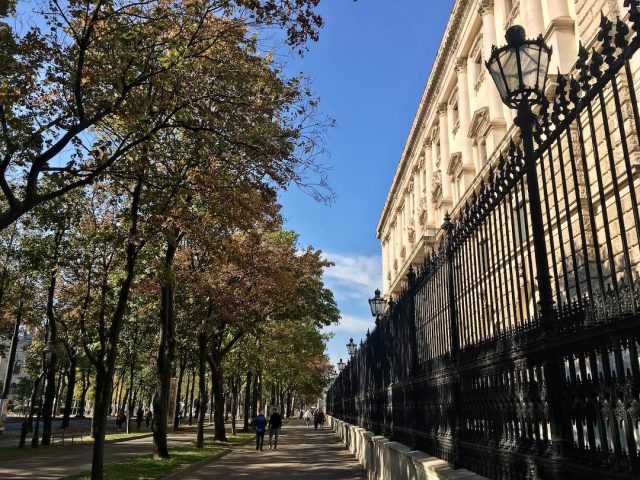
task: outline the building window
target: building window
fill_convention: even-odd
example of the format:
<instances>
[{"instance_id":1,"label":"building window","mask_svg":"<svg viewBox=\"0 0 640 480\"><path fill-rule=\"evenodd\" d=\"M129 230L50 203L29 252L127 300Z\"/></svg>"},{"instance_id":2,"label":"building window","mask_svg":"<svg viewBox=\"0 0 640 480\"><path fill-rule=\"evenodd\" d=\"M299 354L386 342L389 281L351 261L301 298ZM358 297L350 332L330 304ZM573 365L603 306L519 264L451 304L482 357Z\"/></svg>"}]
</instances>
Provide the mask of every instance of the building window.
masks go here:
<instances>
[{"instance_id":1,"label":"building window","mask_svg":"<svg viewBox=\"0 0 640 480\"><path fill-rule=\"evenodd\" d=\"M475 91L478 91L482 83L484 76L483 53L483 45L482 34L478 34L470 51L469 57L471 60L471 73Z\"/></svg>"},{"instance_id":2,"label":"building window","mask_svg":"<svg viewBox=\"0 0 640 480\"><path fill-rule=\"evenodd\" d=\"M451 117L452 133L455 135L458 130L460 125L459 114L459 106L458 93L456 88L451 96L449 100L449 104L451 107Z\"/></svg>"}]
</instances>

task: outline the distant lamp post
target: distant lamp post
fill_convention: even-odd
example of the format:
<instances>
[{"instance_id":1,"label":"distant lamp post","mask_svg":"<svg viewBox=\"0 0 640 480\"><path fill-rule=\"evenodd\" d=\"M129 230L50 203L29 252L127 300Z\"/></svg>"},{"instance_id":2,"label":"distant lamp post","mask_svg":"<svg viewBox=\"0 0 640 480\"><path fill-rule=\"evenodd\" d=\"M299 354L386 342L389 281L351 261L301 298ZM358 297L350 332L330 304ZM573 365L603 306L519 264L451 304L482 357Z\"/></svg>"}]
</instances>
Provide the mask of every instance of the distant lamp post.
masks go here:
<instances>
[{"instance_id":1,"label":"distant lamp post","mask_svg":"<svg viewBox=\"0 0 640 480\"><path fill-rule=\"evenodd\" d=\"M52 345L50 341L46 344L46 345L43 350L44 369L45 371L48 369L53 353L54 350Z\"/></svg>"},{"instance_id":2,"label":"distant lamp post","mask_svg":"<svg viewBox=\"0 0 640 480\"><path fill-rule=\"evenodd\" d=\"M341 357L339 361L337 364L337 365L339 372L341 372L345 369L346 365L343 361Z\"/></svg>"},{"instance_id":3,"label":"distant lamp post","mask_svg":"<svg viewBox=\"0 0 640 480\"><path fill-rule=\"evenodd\" d=\"M354 357L356 353L356 351L357 345L354 343L353 338L350 338L350 342L346 345L350 357Z\"/></svg>"},{"instance_id":4,"label":"distant lamp post","mask_svg":"<svg viewBox=\"0 0 640 480\"><path fill-rule=\"evenodd\" d=\"M384 313L386 305L385 298L381 297L381 293L379 289L375 289L374 297L368 300L372 315L376 318L376 324L381 319Z\"/></svg>"},{"instance_id":5,"label":"distant lamp post","mask_svg":"<svg viewBox=\"0 0 640 480\"><path fill-rule=\"evenodd\" d=\"M530 213L538 279L541 319L543 323L552 321L553 300L546 245L544 235L544 227L537 174L533 132L536 116L533 112L533 107L542 104L546 101L545 92L552 49L546 45L542 37L532 40L526 39L525 29L517 24L508 29L505 36L508 45L498 48L493 46L491 56L486 65L503 101L509 108L518 110L514 122L521 130L527 185L530 203Z\"/></svg>"}]
</instances>

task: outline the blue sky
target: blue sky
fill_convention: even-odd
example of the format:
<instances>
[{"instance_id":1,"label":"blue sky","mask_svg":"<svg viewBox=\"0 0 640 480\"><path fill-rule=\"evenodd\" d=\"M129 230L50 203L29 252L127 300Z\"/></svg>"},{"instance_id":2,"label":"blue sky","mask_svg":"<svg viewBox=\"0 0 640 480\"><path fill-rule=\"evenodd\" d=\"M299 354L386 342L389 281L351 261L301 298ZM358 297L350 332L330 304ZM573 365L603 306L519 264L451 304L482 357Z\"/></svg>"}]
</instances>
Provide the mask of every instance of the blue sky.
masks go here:
<instances>
[{"instance_id":1,"label":"blue sky","mask_svg":"<svg viewBox=\"0 0 640 480\"><path fill-rule=\"evenodd\" d=\"M281 198L288 227L300 233L300 243L322 249L336 266L326 272L325 282L333 290L342 313L341 325L331 328L335 335L328 345L328 353L334 364L341 358L346 359L346 344L352 336L358 343L373 323L367 301L377 286L381 288L381 262L379 241L375 238L375 228L414 117L454 0L322 0L319 9L325 22L319 42L310 45L310 51L302 58L292 58L287 68L292 75L301 71L312 78L315 92L321 97L321 111L336 120L336 127L327 132L328 157L322 161L331 168L330 183L338 198L330 206L318 203L296 187L283 194Z\"/></svg>"}]
</instances>

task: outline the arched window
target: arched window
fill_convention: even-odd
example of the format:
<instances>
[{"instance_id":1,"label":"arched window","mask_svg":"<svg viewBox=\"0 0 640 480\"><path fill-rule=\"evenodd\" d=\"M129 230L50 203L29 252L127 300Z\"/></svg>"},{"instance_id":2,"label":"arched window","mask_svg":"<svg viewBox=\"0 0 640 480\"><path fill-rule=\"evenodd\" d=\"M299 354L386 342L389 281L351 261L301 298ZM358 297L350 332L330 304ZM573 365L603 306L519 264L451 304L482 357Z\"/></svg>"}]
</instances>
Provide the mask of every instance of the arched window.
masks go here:
<instances>
[{"instance_id":1,"label":"arched window","mask_svg":"<svg viewBox=\"0 0 640 480\"><path fill-rule=\"evenodd\" d=\"M16 361L15 365L14 363L13 373L14 375L18 375L21 373L22 369L22 362L18 361Z\"/></svg>"}]
</instances>

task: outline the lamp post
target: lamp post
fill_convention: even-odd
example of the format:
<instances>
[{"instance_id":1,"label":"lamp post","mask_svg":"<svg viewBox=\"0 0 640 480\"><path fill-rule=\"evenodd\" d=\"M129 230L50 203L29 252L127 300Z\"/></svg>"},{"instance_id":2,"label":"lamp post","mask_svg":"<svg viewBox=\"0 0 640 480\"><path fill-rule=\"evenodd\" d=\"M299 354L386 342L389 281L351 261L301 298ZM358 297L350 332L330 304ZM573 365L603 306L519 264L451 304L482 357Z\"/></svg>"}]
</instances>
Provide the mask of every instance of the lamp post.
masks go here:
<instances>
[{"instance_id":1,"label":"lamp post","mask_svg":"<svg viewBox=\"0 0 640 480\"><path fill-rule=\"evenodd\" d=\"M339 361L337 364L337 365L339 372L342 372L345 368L346 364L343 361L341 357Z\"/></svg>"},{"instance_id":2,"label":"lamp post","mask_svg":"<svg viewBox=\"0 0 640 480\"><path fill-rule=\"evenodd\" d=\"M376 289L374 293L374 297L368 300L372 315L376 318L376 325L378 325L380 320L383 316L386 303L385 298L381 297L381 293L379 289Z\"/></svg>"},{"instance_id":3,"label":"lamp post","mask_svg":"<svg viewBox=\"0 0 640 480\"><path fill-rule=\"evenodd\" d=\"M544 41L541 35L535 40L526 39L524 28L516 24L508 29L505 36L508 44L499 48L493 47L490 59L486 62L486 66L497 87L503 102L510 108L518 111L514 123L521 129L527 186L530 203L529 211L531 223L538 283L540 320L544 327L553 327L553 298L547 251L544 235L544 227L537 174L533 135L533 129L537 118L533 111L533 106L544 104L548 71L552 50Z\"/></svg>"},{"instance_id":4,"label":"lamp post","mask_svg":"<svg viewBox=\"0 0 640 480\"><path fill-rule=\"evenodd\" d=\"M348 352L348 353L352 359L355 356L357 345L354 343L353 338L350 338L350 342L346 345Z\"/></svg>"}]
</instances>

